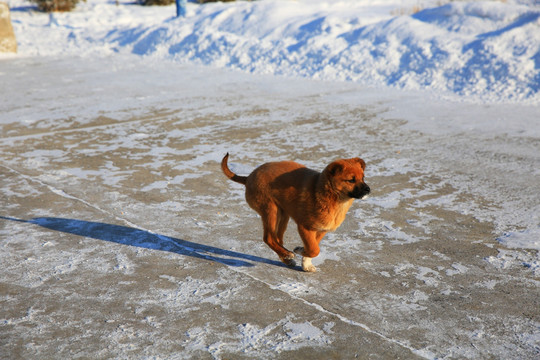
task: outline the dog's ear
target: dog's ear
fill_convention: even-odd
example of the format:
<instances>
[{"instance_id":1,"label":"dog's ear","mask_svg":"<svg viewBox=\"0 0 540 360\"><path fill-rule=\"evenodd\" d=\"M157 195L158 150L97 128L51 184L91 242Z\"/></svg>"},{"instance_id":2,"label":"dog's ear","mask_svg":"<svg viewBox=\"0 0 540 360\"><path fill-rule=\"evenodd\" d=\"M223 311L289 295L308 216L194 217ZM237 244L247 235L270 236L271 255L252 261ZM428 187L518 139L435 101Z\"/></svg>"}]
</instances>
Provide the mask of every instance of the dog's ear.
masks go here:
<instances>
[{"instance_id":1,"label":"dog's ear","mask_svg":"<svg viewBox=\"0 0 540 360\"><path fill-rule=\"evenodd\" d=\"M329 164L326 170L330 176L335 176L342 171L343 171L343 164L342 164L338 162L334 162L330 164Z\"/></svg>"},{"instance_id":2,"label":"dog's ear","mask_svg":"<svg viewBox=\"0 0 540 360\"><path fill-rule=\"evenodd\" d=\"M366 164L364 160L360 158L355 158L352 160L360 164L363 170L365 170Z\"/></svg>"}]
</instances>

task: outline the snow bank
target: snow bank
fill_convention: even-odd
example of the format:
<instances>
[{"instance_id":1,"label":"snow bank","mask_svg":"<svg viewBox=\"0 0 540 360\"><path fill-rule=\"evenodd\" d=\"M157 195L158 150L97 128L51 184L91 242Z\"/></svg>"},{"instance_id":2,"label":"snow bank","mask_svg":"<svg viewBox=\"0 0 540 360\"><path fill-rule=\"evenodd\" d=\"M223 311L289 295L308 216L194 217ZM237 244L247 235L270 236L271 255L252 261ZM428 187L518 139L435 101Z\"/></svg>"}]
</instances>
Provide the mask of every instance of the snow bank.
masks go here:
<instances>
[{"instance_id":1,"label":"snow bank","mask_svg":"<svg viewBox=\"0 0 540 360\"><path fill-rule=\"evenodd\" d=\"M422 2L423 10L408 16L419 2L407 0L382 1L352 0L333 1L325 0L265 0L251 2L217 3L202 5L188 4L187 18L174 18L174 7L146 7L125 3L118 6L105 0L80 3L75 12L49 15L34 12L20 0L12 0L13 20L21 55L59 55L66 54L107 56L116 53L131 53L161 61L188 62L242 70L253 73L308 77L316 79L353 81L373 85L385 85L406 89L426 89L441 94L454 94L478 101L540 103L540 5L533 0L515 1L454 2L435 7L438 1Z\"/></svg>"}]
</instances>

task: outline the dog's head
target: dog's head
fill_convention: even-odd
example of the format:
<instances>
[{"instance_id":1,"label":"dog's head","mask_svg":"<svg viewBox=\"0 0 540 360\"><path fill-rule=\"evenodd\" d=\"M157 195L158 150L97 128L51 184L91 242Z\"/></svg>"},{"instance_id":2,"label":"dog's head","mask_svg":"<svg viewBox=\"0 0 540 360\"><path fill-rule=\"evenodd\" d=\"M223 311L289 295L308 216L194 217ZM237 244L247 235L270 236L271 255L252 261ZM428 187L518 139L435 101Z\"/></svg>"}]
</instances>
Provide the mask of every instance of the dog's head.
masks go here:
<instances>
[{"instance_id":1,"label":"dog's head","mask_svg":"<svg viewBox=\"0 0 540 360\"><path fill-rule=\"evenodd\" d=\"M364 161L360 158L353 158L351 159L341 159L333 162L327 166L323 172L335 192L342 196L351 198L362 199L366 198L370 192L370 188L364 181L364 172L366 165Z\"/></svg>"}]
</instances>

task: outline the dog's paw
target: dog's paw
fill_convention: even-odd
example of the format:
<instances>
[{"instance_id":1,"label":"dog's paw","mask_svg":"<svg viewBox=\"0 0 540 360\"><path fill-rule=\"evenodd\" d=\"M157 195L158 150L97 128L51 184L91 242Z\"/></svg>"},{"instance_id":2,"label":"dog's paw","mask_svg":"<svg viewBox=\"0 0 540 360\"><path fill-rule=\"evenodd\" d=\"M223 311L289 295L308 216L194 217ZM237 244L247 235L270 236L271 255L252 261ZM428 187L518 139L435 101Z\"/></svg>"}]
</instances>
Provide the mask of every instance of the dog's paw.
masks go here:
<instances>
[{"instance_id":1,"label":"dog's paw","mask_svg":"<svg viewBox=\"0 0 540 360\"><path fill-rule=\"evenodd\" d=\"M286 266L291 267L295 267L296 265L296 261L293 259L282 259L283 262Z\"/></svg>"},{"instance_id":2,"label":"dog's paw","mask_svg":"<svg viewBox=\"0 0 540 360\"><path fill-rule=\"evenodd\" d=\"M297 247L294 249L294 253L298 254L303 256L302 261L302 267L303 271L308 272L315 272L317 271L315 266L313 266L311 260L313 258L304 256L303 257L304 247Z\"/></svg>"},{"instance_id":3,"label":"dog's paw","mask_svg":"<svg viewBox=\"0 0 540 360\"><path fill-rule=\"evenodd\" d=\"M296 261L294 260L295 256L293 253L290 253L287 257L281 258L280 258L283 263L290 267L295 267L296 265Z\"/></svg>"},{"instance_id":4,"label":"dog's paw","mask_svg":"<svg viewBox=\"0 0 540 360\"><path fill-rule=\"evenodd\" d=\"M312 264L311 259L313 258L307 257L303 257L302 262L302 267L303 271L308 272L316 272L317 270L315 266L313 265Z\"/></svg>"}]
</instances>

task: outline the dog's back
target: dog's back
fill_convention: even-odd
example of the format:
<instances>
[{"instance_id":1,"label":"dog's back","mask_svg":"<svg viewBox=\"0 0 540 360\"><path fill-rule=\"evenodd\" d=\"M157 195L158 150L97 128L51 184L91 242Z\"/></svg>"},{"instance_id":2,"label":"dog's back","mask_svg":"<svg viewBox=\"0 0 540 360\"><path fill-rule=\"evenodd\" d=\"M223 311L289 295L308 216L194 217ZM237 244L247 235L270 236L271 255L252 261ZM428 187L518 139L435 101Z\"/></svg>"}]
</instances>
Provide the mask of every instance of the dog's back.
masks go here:
<instances>
[{"instance_id":1,"label":"dog's back","mask_svg":"<svg viewBox=\"0 0 540 360\"><path fill-rule=\"evenodd\" d=\"M274 204L286 214L298 222L310 216L309 212L316 208L315 204L315 200L316 189L320 173L295 162L289 161L283 161L281 162L272 162L264 164L253 171L248 177L246 183L246 200L252 208L260 212L261 208L270 203Z\"/></svg>"}]
</instances>

